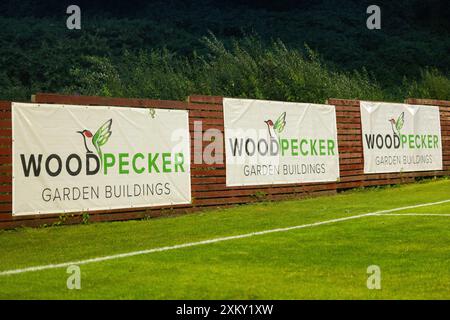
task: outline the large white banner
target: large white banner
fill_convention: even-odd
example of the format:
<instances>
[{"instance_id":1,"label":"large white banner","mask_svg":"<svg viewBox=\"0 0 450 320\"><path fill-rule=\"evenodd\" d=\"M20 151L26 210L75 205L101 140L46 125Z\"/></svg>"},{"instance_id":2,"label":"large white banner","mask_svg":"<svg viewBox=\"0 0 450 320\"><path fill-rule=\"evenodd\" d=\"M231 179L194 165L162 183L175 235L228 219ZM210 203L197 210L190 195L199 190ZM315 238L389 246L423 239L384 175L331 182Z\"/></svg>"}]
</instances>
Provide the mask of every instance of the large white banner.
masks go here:
<instances>
[{"instance_id":1,"label":"large white banner","mask_svg":"<svg viewBox=\"0 0 450 320\"><path fill-rule=\"evenodd\" d=\"M363 147L364 153L364 173L376 173L442 170L442 150L439 107L375 102L360 102Z\"/></svg>"},{"instance_id":2,"label":"large white banner","mask_svg":"<svg viewBox=\"0 0 450 320\"><path fill-rule=\"evenodd\" d=\"M191 203L190 176L190 143L187 111L138 108L12 103L13 136L13 215L57 213L179 204Z\"/></svg>"},{"instance_id":3,"label":"large white banner","mask_svg":"<svg viewBox=\"0 0 450 320\"><path fill-rule=\"evenodd\" d=\"M337 181L339 177L339 161L335 107L330 105L324 105L255 100L225 98L223 102L224 113L226 163L226 186L259 185L316 182Z\"/></svg>"}]
</instances>

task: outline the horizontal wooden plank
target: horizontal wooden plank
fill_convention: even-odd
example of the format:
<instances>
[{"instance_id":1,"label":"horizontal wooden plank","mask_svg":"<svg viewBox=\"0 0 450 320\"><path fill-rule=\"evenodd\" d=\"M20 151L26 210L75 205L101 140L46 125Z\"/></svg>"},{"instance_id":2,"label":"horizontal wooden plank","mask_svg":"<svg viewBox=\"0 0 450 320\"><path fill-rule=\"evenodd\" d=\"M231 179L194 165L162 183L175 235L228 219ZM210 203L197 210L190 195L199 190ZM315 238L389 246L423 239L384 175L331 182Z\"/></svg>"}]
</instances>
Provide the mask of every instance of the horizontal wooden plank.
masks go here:
<instances>
[{"instance_id":1,"label":"horizontal wooden plank","mask_svg":"<svg viewBox=\"0 0 450 320\"><path fill-rule=\"evenodd\" d=\"M96 96L75 96L54 94L42 93L38 93L33 96L33 102L38 103L70 104L83 105L93 105L116 106L134 107L155 108L182 109L188 109L189 107L188 102L178 101L147 99L135 98L116 98Z\"/></svg>"},{"instance_id":2,"label":"horizontal wooden plank","mask_svg":"<svg viewBox=\"0 0 450 320\"><path fill-rule=\"evenodd\" d=\"M190 111L189 114L190 118L218 118L223 120L223 112L219 111L201 111L193 110L195 111Z\"/></svg>"},{"instance_id":3,"label":"horizontal wooden plank","mask_svg":"<svg viewBox=\"0 0 450 320\"><path fill-rule=\"evenodd\" d=\"M362 156L363 148L362 146L338 146L339 153L358 153Z\"/></svg>"},{"instance_id":4,"label":"horizontal wooden plank","mask_svg":"<svg viewBox=\"0 0 450 320\"><path fill-rule=\"evenodd\" d=\"M343 140L338 138L338 147L362 147L362 145L361 140L357 141L353 140Z\"/></svg>"},{"instance_id":5,"label":"horizontal wooden plank","mask_svg":"<svg viewBox=\"0 0 450 320\"><path fill-rule=\"evenodd\" d=\"M12 208L12 204L10 203L0 203L0 212L11 212Z\"/></svg>"},{"instance_id":6,"label":"horizontal wooden plank","mask_svg":"<svg viewBox=\"0 0 450 320\"><path fill-rule=\"evenodd\" d=\"M361 124L359 121L355 123L337 123L337 129L361 129Z\"/></svg>"},{"instance_id":7,"label":"horizontal wooden plank","mask_svg":"<svg viewBox=\"0 0 450 320\"><path fill-rule=\"evenodd\" d=\"M358 100L340 99L330 98L327 100L327 104L338 106L342 105L343 106L359 106L360 101Z\"/></svg>"},{"instance_id":8,"label":"horizontal wooden plank","mask_svg":"<svg viewBox=\"0 0 450 320\"><path fill-rule=\"evenodd\" d=\"M10 154L6 155L0 155L0 165L3 164L11 164L12 162L12 155Z\"/></svg>"},{"instance_id":9,"label":"horizontal wooden plank","mask_svg":"<svg viewBox=\"0 0 450 320\"><path fill-rule=\"evenodd\" d=\"M429 99L422 99L410 98L405 100L405 103L411 104L424 105L441 106L445 106L449 107L450 105L450 101L439 100Z\"/></svg>"},{"instance_id":10,"label":"horizontal wooden plank","mask_svg":"<svg viewBox=\"0 0 450 320\"><path fill-rule=\"evenodd\" d=\"M309 185L300 185L288 187L278 187L272 186L265 188L251 189L247 189L235 190L230 188L221 190L194 190L193 195L196 199L217 198L236 197L249 196L263 198L272 195L295 193L308 193L325 190L336 190L336 183L333 184Z\"/></svg>"},{"instance_id":11,"label":"horizontal wooden plank","mask_svg":"<svg viewBox=\"0 0 450 320\"><path fill-rule=\"evenodd\" d=\"M352 135L356 136L357 135L361 135L361 129L353 129L341 128L337 128L337 131L338 135Z\"/></svg>"},{"instance_id":12,"label":"horizontal wooden plank","mask_svg":"<svg viewBox=\"0 0 450 320\"><path fill-rule=\"evenodd\" d=\"M362 153L358 152L350 153L352 152L342 152L344 153L340 153L339 156L340 159L355 158L362 158Z\"/></svg>"},{"instance_id":13,"label":"horizontal wooden plank","mask_svg":"<svg viewBox=\"0 0 450 320\"><path fill-rule=\"evenodd\" d=\"M362 140L361 136L349 135L338 135L338 143L341 143L341 141L350 141L357 142L361 144L362 144Z\"/></svg>"},{"instance_id":14,"label":"horizontal wooden plank","mask_svg":"<svg viewBox=\"0 0 450 320\"><path fill-rule=\"evenodd\" d=\"M2 203L7 202L11 203L9 202L12 202L12 194L0 194L0 202Z\"/></svg>"},{"instance_id":15,"label":"horizontal wooden plank","mask_svg":"<svg viewBox=\"0 0 450 320\"><path fill-rule=\"evenodd\" d=\"M327 188L326 186L334 184L333 182L329 183L306 183L298 184L300 183L294 184L279 184L259 185L239 186L227 187L225 184L225 179L223 179L221 183L216 183L198 184L192 185L192 191L201 191L224 190L253 190L255 191L260 190L264 190L270 188L282 188L297 187L299 186L307 188L311 187L320 186L319 188Z\"/></svg>"},{"instance_id":16,"label":"horizontal wooden plank","mask_svg":"<svg viewBox=\"0 0 450 320\"><path fill-rule=\"evenodd\" d=\"M12 166L10 165L0 165L0 172L1 174L5 174L5 173L9 175L13 174L12 173Z\"/></svg>"},{"instance_id":17,"label":"horizontal wooden plank","mask_svg":"<svg viewBox=\"0 0 450 320\"><path fill-rule=\"evenodd\" d=\"M194 110L213 111L218 111L223 112L223 108L222 104L207 104L195 103L189 102L188 107L189 110Z\"/></svg>"},{"instance_id":18,"label":"horizontal wooden plank","mask_svg":"<svg viewBox=\"0 0 450 320\"><path fill-rule=\"evenodd\" d=\"M9 145L8 147L0 147L0 155L11 155L12 153L12 149Z\"/></svg>"},{"instance_id":19,"label":"horizontal wooden plank","mask_svg":"<svg viewBox=\"0 0 450 320\"><path fill-rule=\"evenodd\" d=\"M218 104L222 104L223 100L223 97L221 96L214 96L196 95L191 95L188 97L188 101L190 102L205 103Z\"/></svg>"},{"instance_id":20,"label":"horizontal wooden plank","mask_svg":"<svg viewBox=\"0 0 450 320\"><path fill-rule=\"evenodd\" d=\"M350 117L348 116L338 115L336 116L337 126L339 126L342 124L361 124L361 120L359 115Z\"/></svg>"},{"instance_id":21,"label":"horizontal wooden plank","mask_svg":"<svg viewBox=\"0 0 450 320\"><path fill-rule=\"evenodd\" d=\"M1 119L0 122L0 128L4 129L8 128L12 128L12 123L11 119Z\"/></svg>"},{"instance_id":22,"label":"horizontal wooden plank","mask_svg":"<svg viewBox=\"0 0 450 320\"><path fill-rule=\"evenodd\" d=\"M198 169L205 168L211 168L209 167L218 168L225 168L225 164L223 163L216 163L212 164L202 163L191 163L191 170L198 168Z\"/></svg>"},{"instance_id":23,"label":"horizontal wooden plank","mask_svg":"<svg viewBox=\"0 0 450 320\"><path fill-rule=\"evenodd\" d=\"M4 175L0 175L0 184L4 185L7 184L11 184L12 182L12 176Z\"/></svg>"},{"instance_id":24,"label":"horizontal wooden plank","mask_svg":"<svg viewBox=\"0 0 450 320\"><path fill-rule=\"evenodd\" d=\"M336 111L345 111L354 112L359 114L360 113L360 109L359 105L337 105L336 107Z\"/></svg>"},{"instance_id":25,"label":"horizontal wooden plank","mask_svg":"<svg viewBox=\"0 0 450 320\"><path fill-rule=\"evenodd\" d=\"M0 100L0 111L10 111L11 109L11 102L9 101Z\"/></svg>"},{"instance_id":26,"label":"horizontal wooden plank","mask_svg":"<svg viewBox=\"0 0 450 320\"><path fill-rule=\"evenodd\" d=\"M355 118L359 118L359 113L355 112L343 111L336 110L336 116L339 117L344 117Z\"/></svg>"},{"instance_id":27,"label":"horizontal wooden plank","mask_svg":"<svg viewBox=\"0 0 450 320\"><path fill-rule=\"evenodd\" d=\"M203 125L219 124L223 129L224 121L223 119L215 118L194 118L190 117L189 120L189 124L195 124L197 121L197 125L201 123Z\"/></svg>"},{"instance_id":28,"label":"horizontal wooden plank","mask_svg":"<svg viewBox=\"0 0 450 320\"><path fill-rule=\"evenodd\" d=\"M12 135L12 131L11 129L1 128L0 129L0 137L11 137Z\"/></svg>"},{"instance_id":29,"label":"horizontal wooden plank","mask_svg":"<svg viewBox=\"0 0 450 320\"><path fill-rule=\"evenodd\" d=\"M192 137L194 133L203 133L209 130L211 132L212 130L216 131L217 130L221 132L223 135L224 129L223 123L221 124L208 124L203 122L195 124L194 125L194 120L189 124L189 128L191 136Z\"/></svg>"}]
</instances>

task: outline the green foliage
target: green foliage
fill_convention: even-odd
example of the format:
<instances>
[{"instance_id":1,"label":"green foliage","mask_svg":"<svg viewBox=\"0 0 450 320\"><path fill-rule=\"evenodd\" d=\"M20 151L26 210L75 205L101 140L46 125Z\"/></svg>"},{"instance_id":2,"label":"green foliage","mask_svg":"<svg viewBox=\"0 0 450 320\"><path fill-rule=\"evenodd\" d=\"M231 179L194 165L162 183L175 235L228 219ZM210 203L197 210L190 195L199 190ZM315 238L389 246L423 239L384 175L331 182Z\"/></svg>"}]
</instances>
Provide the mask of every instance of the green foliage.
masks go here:
<instances>
[{"instance_id":1,"label":"green foliage","mask_svg":"<svg viewBox=\"0 0 450 320\"><path fill-rule=\"evenodd\" d=\"M165 99L184 100L189 94L194 89L190 79L192 72L191 64L186 58L177 56L165 49L160 50L153 50L149 52L141 51L136 54L125 52L117 67L122 82L121 91L116 93L129 97L151 97L157 99Z\"/></svg>"},{"instance_id":2,"label":"green foliage","mask_svg":"<svg viewBox=\"0 0 450 320\"><path fill-rule=\"evenodd\" d=\"M213 35L202 39L208 50L204 55L195 55L190 59L178 56L166 50L141 51L136 54L125 52L122 58L114 63L109 58L85 57L83 63L71 68L71 74L77 81L63 91L74 94L135 97L149 97L163 99L175 99L182 100L192 93L293 101L323 102L329 97L352 98L361 98L373 100L383 99L383 92L366 71L348 73L335 71L325 64L317 54L307 47L307 56L297 49L289 49L279 39L268 46L263 45L262 41L255 37L249 37L239 41L234 41L229 49Z\"/></svg>"},{"instance_id":3,"label":"green foliage","mask_svg":"<svg viewBox=\"0 0 450 320\"><path fill-rule=\"evenodd\" d=\"M259 201L262 202L262 201L266 201L267 199L267 193L263 191L256 191L254 194L254 196L258 202Z\"/></svg>"},{"instance_id":4,"label":"green foliage","mask_svg":"<svg viewBox=\"0 0 450 320\"><path fill-rule=\"evenodd\" d=\"M88 95L112 96L113 93L120 95L120 82L119 75L116 69L107 58L92 56L88 56L82 58L82 65L70 69L70 76L74 79L72 84L67 88L64 91L75 93L79 92Z\"/></svg>"},{"instance_id":5,"label":"green foliage","mask_svg":"<svg viewBox=\"0 0 450 320\"><path fill-rule=\"evenodd\" d=\"M65 224L68 218L68 215L64 213L58 216L58 221L54 222L52 225L53 226L60 226Z\"/></svg>"},{"instance_id":6,"label":"green foliage","mask_svg":"<svg viewBox=\"0 0 450 320\"><path fill-rule=\"evenodd\" d=\"M203 39L210 52L207 59L203 59L200 67L199 78L195 83L200 84L198 91L206 94L278 100L318 102L323 103L328 97L355 98L361 97L374 100L379 99L383 96L377 84L373 82L365 71L349 73L334 71L322 62L318 55L308 47L306 47L306 57L301 51L294 49L288 49L281 40L273 42L270 46L264 46L261 40L254 37L249 37L239 41L234 41L231 49L227 49L222 42L213 36Z\"/></svg>"},{"instance_id":7,"label":"green foliage","mask_svg":"<svg viewBox=\"0 0 450 320\"><path fill-rule=\"evenodd\" d=\"M212 34L201 39L207 50L203 55L194 55L189 59L170 52L166 49L133 53L126 51L121 58L113 62L109 57L84 57L82 63L72 67L70 73L75 80L71 86L64 88L64 92L75 94L134 97L145 97L182 100L192 93L289 101L300 101L322 103L328 98L335 98L403 101L406 97L448 99L450 79L433 69L423 71L418 81L409 82L405 80L402 85L392 90L383 89L365 69L351 72L339 71L324 62L321 57L306 45L304 54L301 50L288 48L280 39L266 46L258 37L250 36L233 42L227 46Z\"/></svg>"},{"instance_id":8,"label":"green foliage","mask_svg":"<svg viewBox=\"0 0 450 320\"><path fill-rule=\"evenodd\" d=\"M406 85L408 89L408 96L413 98L417 97L424 98L436 99L445 100L450 100L450 78L445 76L436 69L427 69L422 71L420 81L414 81L410 84Z\"/></svg>"},{"instance_id":9,"label":"green foliage","mask_svg":"<svg viewBox=\"0 0 450 320\"><path fill-rule=\"evenodd\" d=\"M82 217L82 224L86 225L89 224L90 216L88 213L83 213L81 217Z\"/></svg>"},{"instance_id":10,"label":"green foliage","mask_svg":"<svg viewBox=\"0 0 450 320\"><path fill-rule=\"evenodd\" d=\"M100 1L82 1L82 29L75 31L66 29L64 13L69 1L46 0L45 4L32 0L15 1L5 0L0 3L0 99L28 101L31 94L41 91L47 92L91 94L170 99L185 99L188 94L199 93L258 98L321 102L328 97L378 99L401 101L408 96L447 99L450 64L448 28L448 3L443 0L423 0L379 1L382 11L382 30L372 31L365 28L366 10L371 1L348 1L344 7L339 0L307 0L272 2L262 1L249 5L238 1L180 0L151 2L136 0L104 4ZM203 38L210 30L216 35ZM259 34L258 38L247 34Z\"/></svg>"}]
</instances>

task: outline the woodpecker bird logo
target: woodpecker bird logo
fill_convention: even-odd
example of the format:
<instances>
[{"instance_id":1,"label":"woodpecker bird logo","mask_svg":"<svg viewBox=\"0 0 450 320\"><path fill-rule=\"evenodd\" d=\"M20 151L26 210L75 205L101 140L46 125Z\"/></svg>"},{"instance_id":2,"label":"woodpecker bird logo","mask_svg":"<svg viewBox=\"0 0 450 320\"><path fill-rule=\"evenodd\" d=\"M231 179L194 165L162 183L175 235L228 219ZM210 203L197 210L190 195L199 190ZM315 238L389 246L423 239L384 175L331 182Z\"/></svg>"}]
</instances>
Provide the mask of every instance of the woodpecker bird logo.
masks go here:
<instances>
[{"instance_id":1,"label":"woodpecker bird logo","mask_svg":"<svg viewBox=\"0 0 450 320\"><path fill-rule=\"evenodd\" d=\"M87 145L92 145L100 158L100 162L102 162L102 153L101 146L105 145L112 133L111 128L112 122L112 118L103 124L93 135L92 132L86 129L76 132L81 134L83 138L85 149L86 147L86 153L94 153Z\"/></svg>"},{"instance_id":2,"label":"woodpecker bird logo","mask_svg":"<svg viewBox=\"0 0 450 320\"><path fill-rule=\"evenodd\" d=\"M402 112L396 120L393 118L392 118L388 120L391 124L392 129L395 135L396 135L400 136L401 132L402 127L403 129L404 121L404 112Z\"/></svg>"},{"instance_id":3,"label":"woodpecker bird logo","mask_svg":"<svg viewBox=\"0 0 450 320\"><path fill-rule=\"evenodd\" d=\"M274 138L284 130L286 123L286 119L285 121L286 116L286 112L283 112L278 118L275 122L275 123L271 120L264 121L266 124L268 128L269 134L271 138Z\"/></svg>"}]
</instances>

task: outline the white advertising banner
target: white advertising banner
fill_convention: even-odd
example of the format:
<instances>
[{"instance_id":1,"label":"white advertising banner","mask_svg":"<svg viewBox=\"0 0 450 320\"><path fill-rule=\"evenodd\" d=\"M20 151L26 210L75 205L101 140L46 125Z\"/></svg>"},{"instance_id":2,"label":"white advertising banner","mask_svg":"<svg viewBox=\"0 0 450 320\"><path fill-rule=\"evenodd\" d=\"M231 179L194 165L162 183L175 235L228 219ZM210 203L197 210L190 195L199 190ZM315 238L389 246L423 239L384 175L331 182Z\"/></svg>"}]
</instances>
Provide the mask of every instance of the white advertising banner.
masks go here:
<instances>
[{"instance_id":1,"label":"white advertising banner","mask_svg":"<svg viewBox=\"0 0 450 320\"><path fill-rule=\"evenodd\" d=\"M363 148L364 154L364 173L380 173L397 172L442 170L442 149L439 107L376 102L367 102L361 101L360 105L361 115Z\"/></svg>"},{"instance_id":2,"label":"white advertising banner","mask_svg":"<svg viewBox=\"0 0 450 320\"><path fill-rule=\"evenodd\" d=\"M339 158L337 136L335 107L330 105L324 105L256 100L223 98L224 114L226 163L226 186L235 186L338 181L339 176Z\"/></svg>"},{"instance_id":3,"label":"white advertising banner","mask_svg":"<svg viewBox=\"0 0 450 320\"><path fill-rule=\"evenodd\" d=\"M191 203L190 176L190 143L187 111L120 107L12 103L13 137L13 215L57 213L180 204Z\"/></svg>"}]
</instances>

